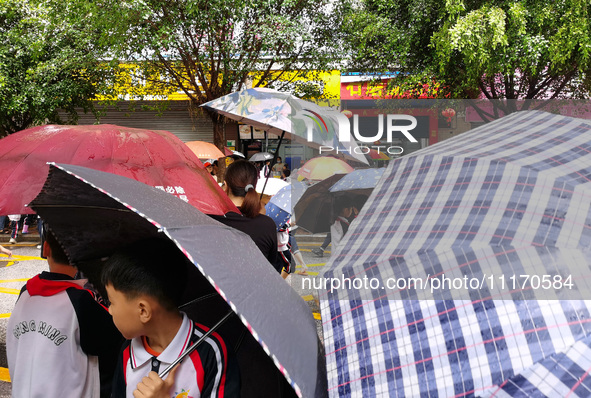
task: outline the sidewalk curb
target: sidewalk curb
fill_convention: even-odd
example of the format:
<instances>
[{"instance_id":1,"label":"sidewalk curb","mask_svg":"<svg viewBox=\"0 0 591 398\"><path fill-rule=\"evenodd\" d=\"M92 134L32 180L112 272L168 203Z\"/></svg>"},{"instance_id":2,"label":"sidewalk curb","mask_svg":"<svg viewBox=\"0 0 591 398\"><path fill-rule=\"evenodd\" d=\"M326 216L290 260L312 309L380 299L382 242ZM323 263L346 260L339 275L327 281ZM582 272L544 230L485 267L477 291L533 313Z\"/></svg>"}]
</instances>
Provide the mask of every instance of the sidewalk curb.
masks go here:
<instances>
[{"instance_id":1,"label":"sidewalk curb","mask_svg":"<svg viewBox=\"0 0 591 398\"><path fill-rule=\"evenodd\" d=\"M299 243L322 243L326 237L327 233L314 234L302 233L297 233L300 232L296 230L294 237L297 241Z\"/></svg>"},{"instance_id":2,"label":"sidewalk curb","mask_svg":"<svg viewBox=\"0 0 591 398\"><path fill-rule=\"evenodd\" d=\"M40 237L38 233L28 233L24 235L20 234L19 234L16 239L17 243L40 243L41 241ZM10 238L10 234L0 234L0 245L11 245L9 242Z\"/></svg>"}]
</instances>

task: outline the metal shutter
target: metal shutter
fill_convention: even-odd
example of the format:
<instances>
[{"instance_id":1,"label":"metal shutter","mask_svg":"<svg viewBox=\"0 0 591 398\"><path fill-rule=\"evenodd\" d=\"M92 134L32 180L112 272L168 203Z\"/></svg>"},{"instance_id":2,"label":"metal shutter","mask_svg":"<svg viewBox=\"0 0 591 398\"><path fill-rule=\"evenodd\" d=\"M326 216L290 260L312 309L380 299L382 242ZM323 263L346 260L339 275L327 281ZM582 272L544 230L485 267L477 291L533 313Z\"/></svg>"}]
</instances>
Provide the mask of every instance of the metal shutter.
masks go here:
<instances>
[{"instance_id":1,"label":"metal shutter","mask_svg":"<svg viewBox=\"0 0 591 398\"><path fill-rule=\"evenodd\" d=\"M199 140L209 142L213 142L213 125L210 119L205 115L201 116L191 115L189 107L189 101L167 101L168 108L160 114L156 111L152 110L143 110L141 105L147 105L154 104L154 101L135 101L131 103L127 101L119 102L117 107L109 107L104 116L100 117L100 124L111 124L129 127L150 129L157 130L167 130L179 137L184 142ZM96 120L92 114L79 113L78 125L95 124ZM130 111L130 105L132 106L136 110Z\"/></svg>"}]
</instances>

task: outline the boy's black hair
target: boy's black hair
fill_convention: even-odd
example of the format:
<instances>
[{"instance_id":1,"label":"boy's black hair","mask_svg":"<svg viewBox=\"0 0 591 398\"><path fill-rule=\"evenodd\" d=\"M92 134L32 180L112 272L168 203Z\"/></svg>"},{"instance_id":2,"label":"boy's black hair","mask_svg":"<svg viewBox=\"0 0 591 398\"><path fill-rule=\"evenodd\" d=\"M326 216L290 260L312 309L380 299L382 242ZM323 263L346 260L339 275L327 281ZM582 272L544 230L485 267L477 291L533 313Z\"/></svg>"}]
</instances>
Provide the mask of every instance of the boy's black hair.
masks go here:
<instances>
[{"instance_id":1,"label":"boy's black hair","mask_svg":"<svg viewBox=\"0 0 591 398\"><path fill-rule=\"evenodd\" d=\"M53 260L57 263L65 265L71 265L68 257L63 248L54 235L51 231L49 225L44 225L43 233L44 235L44 239L48 244L51 250L51 256Z\"/></svg>"},{"instance_id":2,"label":"boy's black hair","mask_svg":"<svg viewBox=\"0 0 591 398\"><path fill-rule=\"evenodd\" d=\"M103 285L108 285L132 299L142 295L147 295L156 299L167 311L174 312L178 310L188 276L188 266L193 266L173 242L167 239L150 238L132 244L116 252L107 259L103 268L101 278Z\"/></svg>"},{"instance_id":3,"label":"boy's black hair","mask_svg":"<svg viewBox=\"0 0 591 398\"><path fill-rule=\"evenodd\" d=\"M344 209L352 207L354 205L352 199L348 196L344 196L337 198L335 205L336 215L340 214Z\"/></svg>"}]
</instances>

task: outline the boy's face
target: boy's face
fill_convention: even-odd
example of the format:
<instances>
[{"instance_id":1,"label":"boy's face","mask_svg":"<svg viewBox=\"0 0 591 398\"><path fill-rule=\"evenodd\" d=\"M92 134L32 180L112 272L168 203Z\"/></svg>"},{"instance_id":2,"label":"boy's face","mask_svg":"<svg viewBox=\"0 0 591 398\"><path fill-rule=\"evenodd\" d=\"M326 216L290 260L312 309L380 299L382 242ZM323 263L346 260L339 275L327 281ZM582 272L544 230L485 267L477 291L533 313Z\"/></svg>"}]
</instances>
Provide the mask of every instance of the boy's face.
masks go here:
<instances>
[{"instance_id":1,"label":"boy's face","mask_svg":"<svg viewBox=\"0 0 591 398\"><path fill-rule=\"evenodd\" d=\"M129 299L126 295L119 291L115 290L111 284L105 286L110 303L109 312L112 315L114 324L121 333L126 339L131 339L142 335L142 329L143 325L140 319L139 299Z\"/></svg>"}]
</instances>

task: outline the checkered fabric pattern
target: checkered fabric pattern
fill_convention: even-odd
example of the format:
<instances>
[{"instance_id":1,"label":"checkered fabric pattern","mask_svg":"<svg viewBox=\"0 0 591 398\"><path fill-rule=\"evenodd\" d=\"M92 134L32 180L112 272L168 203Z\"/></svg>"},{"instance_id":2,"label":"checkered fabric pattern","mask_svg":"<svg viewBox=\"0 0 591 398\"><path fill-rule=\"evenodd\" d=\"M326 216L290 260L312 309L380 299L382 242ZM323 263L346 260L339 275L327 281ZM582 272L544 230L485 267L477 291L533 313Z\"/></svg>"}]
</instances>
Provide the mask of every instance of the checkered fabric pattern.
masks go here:
<instances>
[{"instance_id":1,"label":"checkered fabric pattern","mask_svg":"<svg viewBox=\"0 0 591 398\"><path fill-rule=\"evenodd\" d=\"M591 366L591 339L589 337L577 342L565 352L553 355L541 361L517 375L507 380L501 385L489 390L483 397L496 397L501 398L518 396L529 397L570 397L574 398L591 396L591 378L587 377Z\"/></svg>"},{"instance_id":2,"label":"checkered fabric pattern","mask_svg":"<svg viewBox=\"0 0 591 398\"><path fill-rule=\"evenodd\" d=\"M531 289L518 289L502 294L484 289L452 297L433 295L429 301L407 289L326 289L319 290L321 305L330 397L454 397L495 395L526 396L518 387L527 381L543 396L552 388L573 390L572 397L590 395L581 391L589 385L590 356L584 354L591 330L590 248L591 242L591 122L537 111L515 113L458 136L391 162L368 200L318 280L376 278L383 283L389 278L412 277L427 278L435 275L480 277L523 274L575 275L574 297L559 289L546 296ZM545 362L569 357L579 367L571 372Z\"/></svg>"}]
</instances>

